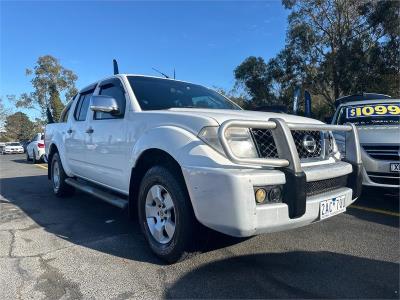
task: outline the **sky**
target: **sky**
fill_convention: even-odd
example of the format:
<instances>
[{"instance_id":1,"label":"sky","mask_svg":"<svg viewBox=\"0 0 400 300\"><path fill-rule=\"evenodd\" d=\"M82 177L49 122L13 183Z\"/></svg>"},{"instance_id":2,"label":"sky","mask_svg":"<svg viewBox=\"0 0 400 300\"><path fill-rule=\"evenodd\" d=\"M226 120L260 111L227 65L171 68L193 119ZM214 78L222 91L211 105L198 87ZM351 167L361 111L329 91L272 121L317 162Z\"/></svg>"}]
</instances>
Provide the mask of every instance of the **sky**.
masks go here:
<instances>
[{"instance_id":1,"label":"sky","mask_svg":"<svg viewBox=\"0 0 400 300\"><path fill-rule=\"evenodd\" d=\"M278 53L284 47L288 12L283 7L280 1L203 1L199 2L189 1L149 1L145 2L133 1L65 1L0 1L0 96L8 107L15 110L6 99L6 95L16 95L32 91L31 78L25 75L25 68L33 68L38 57L49 54L58 58L63 66L74 71L78 76L77 85L78 89L112 74L112 59L117 58L120 73L128 73L156 75L152 67L171 75L175 67L177 79L198 83L210 87L216 86L229 90L235 83L233 71L247 56L261 56L267 61ZM32 118L39 116L38 111L25 111Z\"/></svg>"}]
</instances>

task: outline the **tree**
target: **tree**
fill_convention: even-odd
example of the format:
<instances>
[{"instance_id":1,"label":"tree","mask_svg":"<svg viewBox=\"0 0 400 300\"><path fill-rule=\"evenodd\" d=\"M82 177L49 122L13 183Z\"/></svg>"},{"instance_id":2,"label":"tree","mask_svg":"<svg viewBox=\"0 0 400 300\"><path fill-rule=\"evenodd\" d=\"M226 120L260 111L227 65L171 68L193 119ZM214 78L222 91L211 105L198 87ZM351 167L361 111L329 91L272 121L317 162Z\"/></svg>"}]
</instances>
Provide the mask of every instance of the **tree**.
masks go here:
<instances>
[{"instance_id":1,"label":"tree","mask_svg":"<svg viewBox=\"0 0 400 300\"><path fill-rule=\"evenodd\" d=\"M63 93L65 97L65 102L70 100L77 92L75 85L77 78L73 71L67 69L62 66L57 59L50 55L46 55L39 57L33 70L29 69L26 70L26 76L33 75L31 82L35 91L28 94L29 93L24 93L15 101L17 107L32 108L37 108L41 113L43 118L47 118L49 122L52 119L58 121L60 114L64 107L64 104L59 95ZM49 110L50 115L47 114ZM14 96L8 96L11 98Z\"/></svg>"},{"instance_id":2,"label":"tree","mask_svg":"<svg viewBox=\"0 0 400 300\"><path fill-rule=\"evenodd\" d=\"M0 98L0 131L2 130L4 122L5 122L6 118L9 114L9 110L5 108L2 98Z\"/></svg>"},{"instance_id":3,"label":"tree","mask_svg":"<svg viewBox=\"0 0 400 300\"><path fill-rule=\"evenodd\" d=\"M284 7L291 10L288 20L289 25L285 49L281 53L281 59L286 60L289 54L299 65L292 70L287 70L304 86L315 94L322 95L328 105L333 106L333 101L344 94L366 91L384 92L397 95L399 92L398 88L399 76L399 2L391 1L368 2L363 0L348 1L344 0L307 0L303 1L291 0L283 0Z\"/></svg>"},{"instance_id":4,"label":"tree","mask_svg":"<svg viewBox=\"0 0 400 300\"><path fill-rule=\"evenodd\" d=\"M250 56L243 61L234 71L236 82L236 87L240 87L243 86L246 92L250 95L253 103L258 105L265 104L270 104L274 101L274 97L271 93L271 79L267 71L267 65L262 57L258 57Z\"/></svg>"},{"instance_id":5,"label":"tree","mask_svg":"<svg viewBox=\"0 0 400 300\"><path fill-rule=\"evenodd\" d=\"M21 112L17 112L13 114L8 116L7 117L5 123L5 134L9 139L17 141L28 140L32 137L35 132L35 126L33 122L29 118L27 115Z\"/></svg>"},{"instance_id":6,"label":"tree","mask_svg":"<svg viewBox=\"0 0 400 300\"><path fill-rule=\"evenodd\" d=\"M399 16L400 6L400 1L330 0L283 0L283 5L291 11L288 20L288 27L285 47L266 64L261 58L248 57L235 71L235 78L240 85L244 83L249 93L257 101L255 90L262 89L265 94L273 100L274 95L279 103L292 104L295 86L302 86L302 91L307 90L318 100L317 111L328 113L334 109L334 100L344 95L362 92L377 92L399 97L400 67L400 20Z\"/></svg>"}]
</instances>

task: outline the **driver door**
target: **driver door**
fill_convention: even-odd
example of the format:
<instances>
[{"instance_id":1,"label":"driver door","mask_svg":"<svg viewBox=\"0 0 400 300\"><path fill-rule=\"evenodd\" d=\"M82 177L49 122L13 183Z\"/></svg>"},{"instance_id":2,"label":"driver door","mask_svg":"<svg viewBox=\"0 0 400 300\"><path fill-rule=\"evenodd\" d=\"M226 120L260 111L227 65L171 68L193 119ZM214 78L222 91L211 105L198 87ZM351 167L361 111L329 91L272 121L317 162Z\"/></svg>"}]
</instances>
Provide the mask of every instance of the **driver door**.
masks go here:
<instances>
[{"instance_id":1,"label":"driver door","mask_svg":"<svg viewBox=\"0 0 400 300\"><path fill-rule=\"evenodd\" d=\"M98 95L112 96L117 102L121 114L115 115L104 112L96 112L90 111L89 127L91 132L87 137L87 164L91 170L91 179L94 179L96 182L114 189L120 191L126 190L126 179L125 172L128 159L128 154L129 148L127 140L127 123L125 119L125 111L127 106L126 99L126 93L121 81L117 78L113 78L100 83Z\"/></svg>"}]
</instances>

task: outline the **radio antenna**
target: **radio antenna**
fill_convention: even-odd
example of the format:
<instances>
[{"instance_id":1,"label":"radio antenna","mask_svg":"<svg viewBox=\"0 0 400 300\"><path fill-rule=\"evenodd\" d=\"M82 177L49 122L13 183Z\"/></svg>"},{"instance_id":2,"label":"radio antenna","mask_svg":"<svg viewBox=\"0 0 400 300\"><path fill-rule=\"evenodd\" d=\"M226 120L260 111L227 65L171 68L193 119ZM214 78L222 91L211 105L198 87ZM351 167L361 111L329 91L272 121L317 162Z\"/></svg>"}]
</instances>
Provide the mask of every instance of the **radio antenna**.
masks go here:
<instances>
[{"instance_id":1,"label":"radio antenna","mask_svg":"<svg viewBox=\"0 0 400 300\"><path fill-rule=\"evenodd\" d=\"M164 73L154 68L152 68L153 70L162 75L166 78L169 79L170 77Z\"/></svg>"},{"instance_id":2,"label":"radio antenna","mask_svg":"<svg viewBox=\"0 0 400 300\"><path fill-rule=\"evenodd\" d=\"M176 76L175 67L174 69L174 77L173 75L175 81L176 78Z\"/></svg>"},{"instance_id":3,"label":"radio antenna","mask_svg":"<svg viewBox=\"0 0 400 300\"><path fill-rule=\"evenodd\" d=\"M113 59L113 63L114 75L120 74L119 73L118 64L116 60L117 59Z\"/></svg>"}]
</instances>

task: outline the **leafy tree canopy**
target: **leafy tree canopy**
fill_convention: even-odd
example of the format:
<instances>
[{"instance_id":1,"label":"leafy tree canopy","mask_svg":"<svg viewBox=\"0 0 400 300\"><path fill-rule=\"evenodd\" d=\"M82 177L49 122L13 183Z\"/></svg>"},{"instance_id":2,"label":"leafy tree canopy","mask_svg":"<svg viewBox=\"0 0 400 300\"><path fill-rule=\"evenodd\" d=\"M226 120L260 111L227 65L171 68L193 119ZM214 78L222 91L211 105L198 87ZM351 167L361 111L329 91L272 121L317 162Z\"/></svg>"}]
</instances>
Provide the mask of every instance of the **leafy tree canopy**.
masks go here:
<instances>
[{"instance_id":1,"label":"leafy tree canopy","mask_svg":"<svg viewBox=\"0 0 400 300\"><path fill-rule=\"evenodd\" d=\"M64 107L64 104L59 95L63 93L65 97L65 102L70 100L77 92L75 85L77 79L77 75L73 71L69 70L62 66L56 58L50 55L46 55L38 58L37 62L33 69L26 69L26 76L34 76L31 80L34 90L32 93L23 93L18 99L14 96L9 96L10 100L14 99L17 107L32 108L37 108L41 113L43 118L53 119L57 121ZM51 116L49 116L48 111L50 111Z\"/></svg>"},{"instance_id":2,"label":"leafy tree canopy","mask_svg":"<svg viewBox=\"0 0 400 300\"><path fill-rule=\"evenodd\" d=\"M3 128L3 125L9 113L9 111L4 105L3 100L4 99L0 98L0 130L4 129Z\"/></svg>"},{"instance_id":3,"label":"leafy tree canopy","mask_svg":"<svg viewBox=\"0 0 400 300\"><path fill-rule=\"evenodd\" d=\"M400 68L400 20L399 16L400 6L400 1L328 0L282 0L283 5L291 11L288 20L288 28L285 48L280 53L266 64L261 58L249 57L235 70L235 77L238 83L244 85L247 91L256 103L260 100L258 95L270 95L273 100L275 95L282 103L290 103L296 84L308 90L313 96L317 96L328 109L333 109L333 103L335 99L343 95L361 92L378 92L395 96L399 96Z\"/></svg>"},{"instance_id":4,"label":"leafy tree canopy","mask_svg":"<svg viewBox=\"0 0 400 300\"><path fill-rule=\"evenodd\" d=\"M5 136L10 140L16 141L29 140L33 136L37 129L34 122L31 121L27 115L21 112L17 112L13 114L6 117L5 126Z\"/></svg>"},{"instance_id":5,"label":"leafy tree canopy","mask_svg":"<svg viewBox=\"0 0 400 300\"><path fill-rule=\"evenodd\" d=\"M243 61L234 71L235 77L237 81L237 86L243 86L244 88L252 98L252 101L257 104L264 104L271 99L270 86L271 81L268 74L267 69L267 65L262 57L258 57L250 56Z\"/></svg>"}]
</instances>

